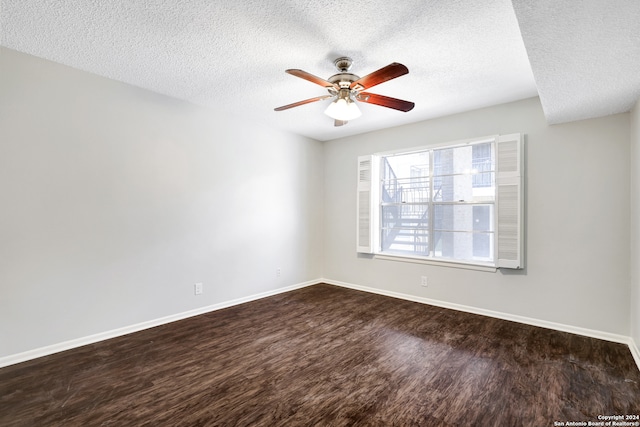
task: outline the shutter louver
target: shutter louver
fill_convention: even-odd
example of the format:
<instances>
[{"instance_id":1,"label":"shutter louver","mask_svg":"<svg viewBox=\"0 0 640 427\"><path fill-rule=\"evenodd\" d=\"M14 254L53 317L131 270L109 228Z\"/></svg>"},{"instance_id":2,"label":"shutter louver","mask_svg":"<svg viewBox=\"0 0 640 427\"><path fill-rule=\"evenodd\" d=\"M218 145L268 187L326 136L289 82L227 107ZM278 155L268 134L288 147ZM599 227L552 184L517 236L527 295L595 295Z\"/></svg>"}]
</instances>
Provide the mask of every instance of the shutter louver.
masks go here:
<instances>
[{"instance_id":1,"label":"shutter louver","mask_svg":"<svg viewBox=\"0 0 640 427\"><path fill-rule=\"evenodd\" d=\"M357 207L357 252L362 253L373 253L372 224L372 164L373 156L362 156L358 158Z\"/></svg>"},{"instance_id":2,"label":"shutter louver","mask_svg":"<svg viewBox=\"0 0 640 427\"><path fill-rule=\"evenodd\" d=\"M524 268L523 246L523 217L524 213L523 204L523 146L521 134L512 134L499 137L496 142L497 152L497 240L497 267L519 269Z\"/></svg>"},{"instance_id":3,"label":"shutter louver","mask_svg":"<svg viewBox=\"0 0 640 427\"><path fill-rule=\"evenodd\" d=\"M498 185L498 195L500 202L498 209L498 259L509 260L513 261L518 259L518 189L516 185Z\"/></svg>"}]
</instances>

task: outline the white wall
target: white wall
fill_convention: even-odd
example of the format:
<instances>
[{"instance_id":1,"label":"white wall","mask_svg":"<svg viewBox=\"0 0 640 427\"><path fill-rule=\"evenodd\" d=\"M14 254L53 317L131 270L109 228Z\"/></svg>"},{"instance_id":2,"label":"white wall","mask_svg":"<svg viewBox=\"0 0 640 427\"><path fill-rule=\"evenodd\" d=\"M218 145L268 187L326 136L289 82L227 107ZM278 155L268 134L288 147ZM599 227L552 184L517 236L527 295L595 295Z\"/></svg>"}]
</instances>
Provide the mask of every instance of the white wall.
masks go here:
<instances>
[{"instance_id":1,"label":"white wall","mask_svg":"<svg viewBox=\"0 0 640 427\"><path fill-rule=\"evenodd\" d=\"M315 279L322 276L322 172L322 146L319 142L276 131L103 78L0 47L0 357L21 352ZM193 296L193 283L204 282L204 295ZM276 268L281 268L282 277L276 278Z\"/></svg>"},{"instance_id":2,"label":"white wall","mask_svg":"<svg viewBox=\"0 0 640 427\"><path fill-rule=\"evenodd\" d=\"M517 102L325 143L325 278L332 280L487 310L615 334L629 336L629 227L630 155L629 113L553 126L547 126L538 98ZM356 156L387 150L432 144L493 134L505 134L521 132L527 135L527 189L526 270L491 273L368 258L355 253ZM429 287L420 286L420 275L428 276Z\"/></svg>"},{"instance_id":3,"label":"white wall","mask_svg":"<svg viewBox=\"0 0 640 427\"><path fill-rule=\"evenodd\" d=\"M635 342L636 346L640 349L640 101L638 101L631 113L631 250L630 254L631 264L631 335Z\"/></svg>"},{"instance_id":4,"label":"white wall","mask_svg":"<svg viewBox=\"0 0 640 427\"><path fill-rule=\"evenodd\" d=\"M537 98L330 142L321 143L265 127L0 47L0 357L1 357L323 277L328 279L633 337L640 344L640 224L640 107L627 114L548 127ZM527 270L492 273L370 259L355 254L355 168L357 155L499 133L527 133ZM204 282L205 294L197 297L192 294L194 282ZM419 276L429 277L429 288L420 287Z\"/></svg>"}]
</instances>

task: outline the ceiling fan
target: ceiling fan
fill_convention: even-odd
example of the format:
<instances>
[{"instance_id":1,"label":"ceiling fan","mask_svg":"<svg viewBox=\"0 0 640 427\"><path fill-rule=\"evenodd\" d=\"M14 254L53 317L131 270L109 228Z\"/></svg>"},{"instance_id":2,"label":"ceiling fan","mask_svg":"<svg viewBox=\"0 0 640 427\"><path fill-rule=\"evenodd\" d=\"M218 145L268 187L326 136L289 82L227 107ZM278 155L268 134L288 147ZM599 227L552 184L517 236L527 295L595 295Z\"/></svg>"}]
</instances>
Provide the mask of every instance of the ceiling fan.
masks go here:
<instances>
[{"instance_id":1,"label":"ceiling fan","mask_svg":"<svg viewBox=\"0 0 640 427\"><path fill-rule=\"evenodd\" d=\"M363 91L377 85L409 73L407 67L399 63L390 64L361 78L354 74L348 72L351 68L353 61L350 57L340 57L335 60L334 64L339 72L326 80L299 69L289 69L285 72L322 86L328 90L329 94L308 99L276 108L275 111L281 111L306 104L331 98L335 98L325 111L327 115L334 119L334 126L344 126L348 121L359 117L361 113L355 101L369 103L405 112L412 110L416 104L411 102Z\"/></svg>"}]
</instances>

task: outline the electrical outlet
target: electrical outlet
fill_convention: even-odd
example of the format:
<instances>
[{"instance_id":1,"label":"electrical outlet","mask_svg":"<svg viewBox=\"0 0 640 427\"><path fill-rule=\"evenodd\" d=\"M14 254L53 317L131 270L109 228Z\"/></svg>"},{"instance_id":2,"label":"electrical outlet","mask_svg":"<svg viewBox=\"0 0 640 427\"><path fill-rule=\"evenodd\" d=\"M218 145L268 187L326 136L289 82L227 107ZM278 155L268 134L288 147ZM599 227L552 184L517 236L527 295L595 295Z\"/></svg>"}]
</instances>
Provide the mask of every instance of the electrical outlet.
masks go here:
<instances>
[{"instance_id":1,"label":"electrical outlet","mask_svg":"<svg viewBox=\"0 0 640 427\"><path fill-rule=\"evenodd\" d=\"M199 282L200 283L195 283L194 288L194 293L195 295L199 295L203 293L203 283Z\"/></svg>"},{"instance_id":2,"label":"electrical outlet","mask_svg":"<svg viewBox=\"0 0 640 427\"><path fill-rule=\"evenodd\" d=\"M276 277L281 277L281 268L277 268L276 271Z\"/></svg>"},{"instance_id":3,"label":"electrical outlet","mask_svg":"<svg viewBox=\"0 0 640 427\"><path fill-rule=\"evenodd\" d=\"M426 287L428 286L427 277L428 276L421 276L421 285L422 287Z\"/></svg>"}]
</instances>

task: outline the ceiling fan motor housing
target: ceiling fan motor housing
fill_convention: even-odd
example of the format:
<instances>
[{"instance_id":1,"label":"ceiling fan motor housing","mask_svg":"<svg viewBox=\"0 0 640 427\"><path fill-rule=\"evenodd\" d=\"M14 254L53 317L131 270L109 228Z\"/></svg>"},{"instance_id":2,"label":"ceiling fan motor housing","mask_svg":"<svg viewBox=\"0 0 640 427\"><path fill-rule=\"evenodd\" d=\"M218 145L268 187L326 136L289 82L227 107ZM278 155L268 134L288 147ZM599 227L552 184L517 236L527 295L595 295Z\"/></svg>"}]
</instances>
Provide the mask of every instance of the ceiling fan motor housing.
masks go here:
<instances>
[{"instance_id":1,"label":"ceiling fan motor housing","mask_svg":"<svg viewBox=\"0 0 640 427\"><path fill-rule=\"evenodd\" d=\"M334 60L334 64L340 73L333 75L327 80L332 83L337 84L341 89L345 89L350 87L352 82L354 82L360 79L360 77L354 74L347 72L351 69L353 62L352 58L347 57L341 57Z\"/></svg>"},{"instance_id":2,"label":"ceiling fan motor housing","mask_svg":"<svg viewBox=\"0 0 640 427\"><path fill-rule=\"evenodd\" d=\"M332 76L327 80L330 82L339 85L341 89L350 87L351 83L356 81L360 79L360 77L354 74L350 73L343 72L343 73L336 74Z\"/></svg>"}]
</instances>

